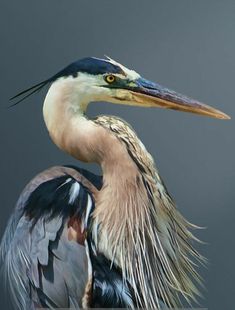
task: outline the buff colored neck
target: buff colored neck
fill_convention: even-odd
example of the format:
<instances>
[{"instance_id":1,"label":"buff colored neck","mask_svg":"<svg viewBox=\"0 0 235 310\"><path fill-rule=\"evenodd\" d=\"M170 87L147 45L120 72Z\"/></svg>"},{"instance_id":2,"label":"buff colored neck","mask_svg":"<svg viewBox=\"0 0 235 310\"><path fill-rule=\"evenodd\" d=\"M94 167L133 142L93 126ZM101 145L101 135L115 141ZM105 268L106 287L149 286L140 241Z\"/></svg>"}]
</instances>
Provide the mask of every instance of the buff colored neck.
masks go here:
<instances>
[{"instance_id":1,"label":"buff colored neck","mask_svg":"<svg viewBox=\"0 0 235 310\"><path fill-rule=\"evenodd\" d=\"M81 89L77 89L77 85L72 79L66 78L53 83L44 101L43 112L45 122L50 135L54 143L62 150L76 158L84 162L94 162L100 164L102 168L104 177L108 182L112 182L112 178L116 179L115 174L129 179L136 170L136 168L129 156L125 147L113 134L106 129L90 120L86 117L85 113L90 100L85 92L83 93Z\"/></svg>"}]
</instances>

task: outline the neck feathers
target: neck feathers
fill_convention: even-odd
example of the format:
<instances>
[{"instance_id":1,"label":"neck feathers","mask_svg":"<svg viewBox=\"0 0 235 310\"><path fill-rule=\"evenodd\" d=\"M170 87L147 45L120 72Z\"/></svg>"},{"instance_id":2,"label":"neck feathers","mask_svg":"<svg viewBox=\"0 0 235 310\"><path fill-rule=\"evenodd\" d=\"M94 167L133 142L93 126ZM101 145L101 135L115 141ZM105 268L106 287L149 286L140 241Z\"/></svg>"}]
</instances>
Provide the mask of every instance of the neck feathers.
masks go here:
<instances>
[{"instance_id":1,"label":"neck feathers","mask_svg":"<svg viewBox=\"0 0 235 310\"><path fill-rule=\"evenodd\" d=\"M53 83L48 92L43 105L43 116L50 136L55 144L62 150L76 158L86 162L93 160L89 158L89 153L87 149L86 150L89 138L89 132L91 132L92 123L86 118L85 113L89 101L83 93L77 89L79 87L75 80L71 77L62 78Z\"/></svg>"},{"instance_id":2,"label":"neck feathers","mask_svg":"<svg viewBox=\"0 0 235 310\"><path fill-rule=\"evenodd\" d=\"M77 90L78 87L76 82L71 76L66 78L61 78L52 84L46 96L43 107L43 114L46 125L49 131L53 130L53 126L61 127L66 125L66 121L68 121L74 116L83 116L89 102L84 97L82 93Z\"/></svg>"},{"instance_id":3,"label":"neck feathers","mask_svg":"<svg viewBox=\"0 0 235 310\"><path fill-rule=\"evenodd\" d=\"M128 281L134 290L137 303L142 308L159 308L162 302L169 307L176 307L181 305L180 296L184 297L189 302L199 293L194 284L195 280L200 282L200 278L194 269L191 257L196 258L199 262L202 258L191 245L191 241L195 239L189 229L195 227L183 218L177 210L158 174L152 159L132 129L124 122L118 119L102 116L95 121L113 132L125 148L129 158L135 167L130 175L126 169L106 180L104 175L104 185L98 194L96 206L93 217L93 239L98 250L103 253L116 265L121 268L124 281Z\"/></svg>"}]
</instances>

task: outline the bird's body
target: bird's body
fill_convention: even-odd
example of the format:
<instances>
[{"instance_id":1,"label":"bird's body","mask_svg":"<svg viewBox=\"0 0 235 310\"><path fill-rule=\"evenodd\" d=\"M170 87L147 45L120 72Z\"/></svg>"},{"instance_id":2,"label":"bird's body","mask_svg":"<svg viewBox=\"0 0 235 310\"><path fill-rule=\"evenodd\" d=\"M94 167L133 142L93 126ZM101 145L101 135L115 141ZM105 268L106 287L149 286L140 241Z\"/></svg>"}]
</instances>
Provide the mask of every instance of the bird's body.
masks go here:
<instances>
[{"instance_id":1,"label":"bird's body","mask_svg":"<svg viewBox=\"0 0 235 310\"><path fill-rule=\"evenodd\" d=\"M99 116L94 119L88 119L85 113L88 103L94 101L108 101L127 104L152 106L156 105L224 118L225 114L179 95L140 78L138 74L111 60L88 59L69 66L50 79L37 85L38 89L53 81L45 100L43 110L45 122L52 139L57 146L77 159L86 162L96 162L101 166L103 174L102 178L82 170L66 167L55 167L39 175L30 183L21 196L12 219L3 239L1 249L5 273L19 307L26 299L24 307L30 304L32 308L38 305L50 307L134 307L157 308L181 306L180 295L190 302L198 292L194 282L201 281L194 268L191 258L202 259L190 242L195 239L190 230L194 226L186 221L177 210L159 175L152 158L132 128L124 121L116 117L108 116ZM16 247L18 251L16 257L11 258ZM24 276L18 271L22 268ZM24 236L25 242L19 241Z\"/></svg>"}]
</instances>

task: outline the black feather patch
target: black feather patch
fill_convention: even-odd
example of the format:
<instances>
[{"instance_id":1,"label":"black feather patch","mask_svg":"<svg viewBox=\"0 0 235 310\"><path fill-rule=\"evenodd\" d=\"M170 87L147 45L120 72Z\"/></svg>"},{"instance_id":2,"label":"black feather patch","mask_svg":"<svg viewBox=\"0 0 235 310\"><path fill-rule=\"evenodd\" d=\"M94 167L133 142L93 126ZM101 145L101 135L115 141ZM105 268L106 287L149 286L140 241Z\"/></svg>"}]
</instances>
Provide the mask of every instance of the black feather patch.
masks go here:
<instances>
[{"instance_id":1,"label":"black feather patch","mask_svg":"<svg viewBox=\"0 0 235 310\"><path fill-rule=\"evenodd\" d=\"M128 283L123 281L121 272L118 267L111 263L102 253L95 254L90 247L90 255L93 273L93 279L92 302L91 307L98 308L132 308L136 306L134 300L134 296L133 291Z\"/></svg>"},{"instance_id":2,"label":"black feather patch","mask_svg":"<svg viewBox=\"0 0 235 310\"><path fill-rule=\"evenodd\" d=\"M114 64L107 60L91 57L87 57L74 62L69 65L60 71L55 75L54 75L53 79L56 79L60 77L72 76L76 77L79 72L81 72L90 74L95 75L109 73L118 73L122 74L124 72L123 71L119 66Z\"/></svg>"},{"instance_id":3,"label":"black feather patch","mask_svg":"<svg viewBox=\"0 0 235 310\"><path fill-rule=\"evenodd\" d=\"M24 208L25 215L31 219L32 219L34 224L43 216L48 221L58 216L65 218L75 216L82 218L82 215L86 209L88 196L88 190L76 180L72 176L66 175L48 181L41 184L33 191L29 197L27 202ZM70 203L71 194L71 190L72 186L77 183L79 187L79 192Z\"/></svg>"}]
</instances>

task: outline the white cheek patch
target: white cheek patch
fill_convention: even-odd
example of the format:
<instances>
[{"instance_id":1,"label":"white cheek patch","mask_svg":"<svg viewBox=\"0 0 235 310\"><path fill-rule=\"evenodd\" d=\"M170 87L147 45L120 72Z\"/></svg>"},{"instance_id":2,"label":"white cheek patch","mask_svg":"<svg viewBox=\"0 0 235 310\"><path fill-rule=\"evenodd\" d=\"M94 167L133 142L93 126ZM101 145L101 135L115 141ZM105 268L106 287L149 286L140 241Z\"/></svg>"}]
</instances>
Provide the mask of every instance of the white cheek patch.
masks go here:
<instances>
[{"instance_id":1,"label":"white cheek patch","mask_svg":"<svg viewBox=\"0 0 235 310\"><path fill-rule=\"evenodd\" d=\"M118 66L124 71L126 75L129 79L134 80L140 78L140 76L136 71L132 70L131 70L127 68L121 64L117 62L111 58L107 56L106 56L110 62L111 63Z\"/></svg>"}]
</instances>

